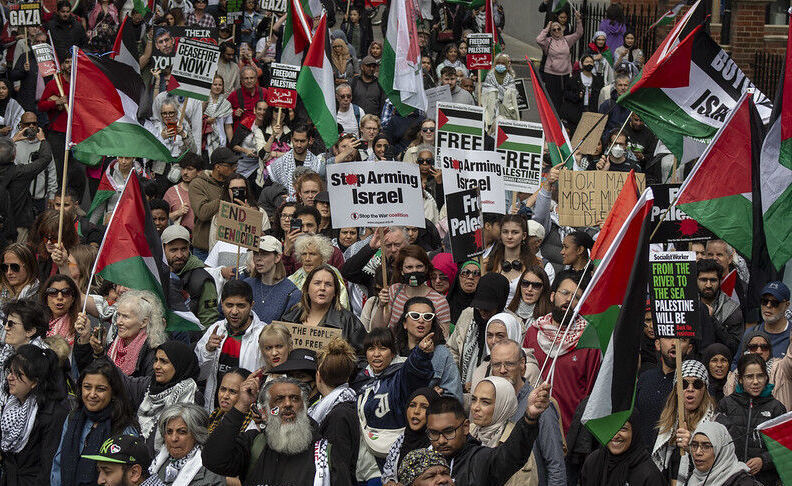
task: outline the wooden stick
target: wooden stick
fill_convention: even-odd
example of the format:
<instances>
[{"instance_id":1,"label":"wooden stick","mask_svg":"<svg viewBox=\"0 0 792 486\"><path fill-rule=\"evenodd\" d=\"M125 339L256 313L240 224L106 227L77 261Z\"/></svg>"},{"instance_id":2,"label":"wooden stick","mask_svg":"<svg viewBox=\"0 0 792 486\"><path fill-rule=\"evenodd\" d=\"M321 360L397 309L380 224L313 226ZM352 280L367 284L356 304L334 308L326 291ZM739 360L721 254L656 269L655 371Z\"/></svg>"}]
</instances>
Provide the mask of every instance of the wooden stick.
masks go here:
<instances>
[{"instance_id":1,"label":"wooden stick","mask_svg":"<svg viewBox=\"0 0 792 486\"><path fill-rule=\"evenodd\" d=\"M241 246L238 246L237 249L235 272L235 278L239 280L239 268L240 262Z\"/></svg>"},{"instance_id":2,"label":"wooden stick","mask_svg":"<svg viewBox=\"0 0 792 486\"><path fill-rule=\"evenodd\" d=\"M478 70L477 71L477 81L478 79L477 88L477 100L478 106L482 106L481 97L481 86L482 82L481 75L481 69L480 69Z\"/></svg>"},{"instance_id":3,"label":"wooden stick","mask_svg":"<svg viewBox=\"0 0 792 486\"><path fill-rule=\"evenodd\" d=\"M28 36L28 32L27 27L26 25L24 28L24 34L26 46L25 54L26 62L29 66L29 52L31 48Z\"/></svg>"},{"instance_id":4,"label":"wooden stick","mask_svg":"<svg viewBox=\"0 0 792 486\"><path fill-rule=\"evenodd\" d=\"M347 0L347 3L345 16L345 20L347 20L349 15L350 8L352 1L353 0Z\"/></svg>"},{"instance_id":5,"label":"wooden stick","mask_svg":"<svg viewBox=\"0 0 792 486\"><path fill-rule=\"evenodd\" d=\"M687 428L684 418L685 413L684 408L684 392L681 373L682 365L682 347L680 338L675 338L674 342L676 353L676 387L677 397L678 419L678 429L684 426ZM684 449L680 448L680 455L684 456L685 452Z\"/></svg>"},{"instance_id":6,"label":"wooden stick","mask_svg":"<svg viewBox=\"0 0 792 486\"><path fill-rule=\"evenodd\" d=\"M674 183L678 182L677 177L678 160L677 160L676 156L673 156L673 165L671 178L671 182Z\"/></svg>"},{"instance_id":7,"label":"wooden stick","mask_svg":"<svg viewBox=\"0 0 792 486\"><path fill-rule=\"evenodd\" d=\"M515 207L517 202L517 191L512 191L512 196L511 207L510 209Z\"/></svg>"},{"instance_id":8,"label":"wooden stick","mask_svg":"<svg viewBox=\"0 0 792 486\"><path fill-rule=\"evenodd\" d=\"M69 151L67 148L64 152L64 159L62 172L61 191L61 203L59 211L58 242L58 246L61 247L64 216L64 206L63 201L65 201L68 172L68 167Z\"/></svg>"},{"instance_id":9,"label":"wooden stick","mask_svg":"<svg viewBox=\"0 0 792 486\"><path fill-rule=\"evenodd\" d=\"M385 254L384 245L384 238L385 232L382 228L381 233L380 246L381 258L382 278L383 288L388 288L387 263L387 259Z\"/></svg>"},{"instance_id":10,"label":"wooden stick","mask_svg":"<svg viewBox=\"0 0 792 486\"><path fill-rule=\"evenodd\" d=\"M55 80L59 93L60 97L65 97L63 87L61 81L59 77L60 72L56 72L54 76ZM67 111L69 110L69 105L68 101L67 101L65 106Z\"/></svg>"}]
</instances>

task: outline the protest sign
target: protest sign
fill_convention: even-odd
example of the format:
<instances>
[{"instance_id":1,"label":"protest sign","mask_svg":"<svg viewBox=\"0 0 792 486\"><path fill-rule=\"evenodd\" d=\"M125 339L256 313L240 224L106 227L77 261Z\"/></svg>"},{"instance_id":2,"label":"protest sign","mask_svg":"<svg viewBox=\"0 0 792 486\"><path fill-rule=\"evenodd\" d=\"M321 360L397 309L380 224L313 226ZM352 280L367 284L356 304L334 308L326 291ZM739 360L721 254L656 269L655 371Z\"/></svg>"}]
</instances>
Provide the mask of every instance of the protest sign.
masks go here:
<instances>
[{"instance_id":1,"label":"protest sign","mask_svg":"<svg viewBox=\"0 0 792 486\"><path fill-rule=\"evenodd\" d=\"M452 250L452 257L455 262L463 262L482 254L484 250L482 234L483 223L480 192L478 188L474 188L445 195L448 218L448 225Z\"/></svg>"},{"instance_id":2,"label":"protest sign","mask_svg":"<svg viewBox=\"0 0 792 486\"><path fill-rule=\"evenodd\" d=\"M436 158L439 159L441 150L445 149L484 150L484 135L483 108L470 105L441 102L437 102L436 131Z\"/></svg>"},{"instance_id":3,"label":"protest sign","mask_svg":"<svg viewBox=\"0 0 792 486\"><path fill-rule=\"evenodd\" d=\"M294 109L296 107L297 95L297 80L300 70L300 66L276 63L271 63L271 73L270 86L268 90L268 105L273 107Z\"/></svg>"},{"instance_id":4,"label":"protest sign","mask_svg":"<svg viewBox=\"0 0 792 486\"><path fill-rule=\"evenodd\" d=\"M261 10L268 11L280 13L286 13L287 4L287 0L261 0L260 4Z\"/></svg>"},{"instance_id":5,"label":"protest sign","mask_svg":"<svg viewBox=\"0 0 792 486\"><path fill-rule=\"evenodd\" d=\"M336 337L342 337L342 330L338 328L319 326L313 326L296 323L273 321L273 323L277 323L286 326L289 330L291 334L292 348L298 348L309 349L318 352L328 344L330 340Z\"/></svg>"},{"instance_id":6,"label":"protest sign","mask_svg":"<svg viewBox=\"0 0 792 486\"><path fill-rule=\"evenodd\" d=\"M32 48L38 66L39 74L44 78L54 75L57 71L54 54L51 46L47 43L33 45Z\"/></svg>"},{"instance_id":7,"label":"protest sign","mask_svg":"<svg viewBox=\"0 0 792 486\"><path fill-rule=\"evenodd\" d=\"M425 227L425 221L423 205L423 192L418 165L387 161L346 163L327 165L327 178L333 228L358 227L407 226Z\"/></svg>"},{"instance_id":8,"label":"protest sign","mask_svg":"<svg viewBox=\"0 0 792 486\"><path fill-rule=\"evenodd\" d=\"M576 147L587 133L589 134L579 148L577 152L587 155L591 155L597 153L597 148L606 125L608 115L590 112L583 112L581 118L573 135L571 142L572 146ZM600 122L601 117L606 119ZM592 129L596 124L596 128Z\"/></svg>"},{"instance_id":9,"label":"protest sign","mask_svg":"<svg viewBox=\"0 0 792 486\"><path fill-rule=\"evenodd\" d=\"M438 102L444 102L451 103L452 99L450 87L447 85L443 85L425 90L428 103L426 113L431 114L436 113Z\"/></svg>"},{"instance_id":10,"label":"protest sign","mask_svg":"<svg viewBox=\"0 0 792 486\"><path fill-rule=\"evenodd\" d=\"M218 36L218 29L214 28L191 27L179 26L160 26L154 28L154 42L152 50L152 69L157 69L162 70L172 65L176 54L178 44L181 39L186 39L199 40L210 43L215 43Z\"/></svg>"},{"instance_id":11,"label":"protest sign","mask_svg":"<svg viewBox=\"0 0 792 486\"><path fill-rule=\"evenodd\" d=\"M468 35L468 50L466 58L466 66L469 70L490 69L492 66L493 39L492 33L472 33Z\"/></svg>"},{"instance_id":12,"label":"protest sign","mask_svg":"<svg viewBox=\"0 0 792 486\"><path fill-rule=\"evenodd\" d=\"M476 150L472 151L456 149L443 149L439 158L436 162L436 166L442 169L442 177L445 195L477 187L481 193L481 204L483 212L505 214L505 192L503 178L503 168L500 154L493 151Z\"/></svg>"},{"instance_id":13,"label":"protest sign","mask_svg":"<svg viewBox=\"0 0 792 486\"><path fill-rule=\"evenodd\" d=\"M540 123L535 123L503 119L499 119L496 123L496 151L501 154L503 166L504 189L529 193L536 192L540 187L542 167L542 155L544 144L544 134Z\"/></svg>"},{"instance_id":14,"label":"protest sign","mask_svg":"<svg viewBox=\"0 0 792 486\"><path fill-rule=\"evenodd\" d=\"M258 246L259 238L262 233L262 225L265 214L251 207L247 207L220 200L220 205L216 220L218 229L216 235L218 240L241 246L254 251L258 250Z\"/></svg>"},{"instance_id":15,"label":"protest sign","mask_svg":"<svg viewBox=\"0 0 792 486\"><path fill-rule=\"evenodd\" d=\"M171 93L204 101L208 99L214 75L217 69L220 54L218 45L185 38L178 43L172 70L172 75L178 83L178 87L170 91Z\"/></svg>"},{"instance_id":16,"label":"protest sign","mask_svg":"<svg viewBox=\"0 0 792 486\"><path fill-rule=\"evenodd\" d=\"M515 83L517 94L517 102L518 110L522 111L530 108L528 93L529 93L528 85L526 83L527 80L523 78L515 79Z\"/></svg>"},{"instance_id":17,"label":"protest sign","mask_svg":"<svg viewBox=\"0 0 792 486\"><path fill-rule=\"evenodd\" d=\"M660 224L650 243L673 243L693 241L699 241L716 238L714 234L686 214L679 208L675 206ZM655 199L651 214L651 225L653 229L663 217L664 213L668 210L670 203L675 200L681 184L658 184L652 186Z\"/></svg>"},{"instance_id":18,"label":"protest sign","mask_svg":"<svg viewBox=\"0 0 792 486\"><path fill-rule=\"evenodd\" d=\"M695 338L698 331L698 290L695 271L696 258L694 252L653 252L649 254L650 272L650 299L654 325L655 338Z\"/></svg>"},{"instance_id":19,"label":"protest sign","mask_svg":"<svg viewBox=\"0 0 792 486\"><path fill-rule=\"evenodd\" d=\"M227 0L226 7L226 16L228 22L240 23L242 18L242 14L245 0Z\"/></svg>"},{"instance_id":20,"label":"protest sign","mask_svg":"<svg viewBox=\"0 0 792 486\"><path fill-rule=\"evenodd\" d=\"M11 27L24 27L41 25L41 21L40 2L31 2L27 3L22 3L12 4L8 6L9 10L8 16L8 20Z\"/></svg>"},{"instance_id":21,"label":"protest sign","mask_svg":"<svg viewBox=\"0 0 792 486\"><path fill-rule=\"evenodd\" d=\"M580 227L592 226L605 220L618 195L621 191L629 172L601 171L579 171L561 170L559 178L559 203L558 208L559 224L563 226ZM635 174L640 193L645 187L645 174Z\"/></svg>"}]
</instances>

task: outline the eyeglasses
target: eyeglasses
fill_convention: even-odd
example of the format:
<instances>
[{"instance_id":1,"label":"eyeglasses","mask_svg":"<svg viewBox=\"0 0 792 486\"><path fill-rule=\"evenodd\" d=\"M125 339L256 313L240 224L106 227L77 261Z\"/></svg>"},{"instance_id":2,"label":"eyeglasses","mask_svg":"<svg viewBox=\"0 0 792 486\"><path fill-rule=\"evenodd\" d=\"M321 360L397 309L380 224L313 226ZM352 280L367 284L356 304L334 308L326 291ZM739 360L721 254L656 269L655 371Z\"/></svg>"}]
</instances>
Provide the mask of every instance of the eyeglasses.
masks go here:
<instances>
[{"instance_id":1,"label":"eyeglasses","mask_svg":"<svg viewBox=\"0 0 792 486\"><path fill-rule=\"evenodd\" d=\"M424 127L420 129L422 130L420 131L427 133L433 132L435 131L435 127Z\"/></svg>"},{"instance_id":2,"label":"eyeglasses","mask_svg":"<svg viewBox=\"0 0 792 486\"><path fill-rule=\"evenodd\" d=\"M699 379L694 379L696 380L683 380L683 389L687 389L692 386L695 390L700 390L704 387L704 383L703 381Z\"/></svg>"},{"instance_id":3,"label":"eyeglasses","mask_svg":"<svg viewBox=\"0 0 792 486\"><path fill-rule=\"evenodd\" d=\"M524 279L522 280L521 281L521 286L525 288L541 289L543 286L543 282L537 282Z\"/></svg>"},{"instance_id":4,"label":"eyeglasses","mask_svg":"<svg viewBox=\"0 0 792 486\"><path fill-rule=\"evenodd\" d=\"M69 297L73 295L71 288L67 288L59 289L50 287L45 290L45 295L49 297L51 296L54 297L60 293L64 298Z\"/></svg>"},{"instance_id":5,"label":"eyeglasses","mask_svg":"<svg viewBox=\"0 0 792 486\"><path fill-rule=\"evenodd\" d=\"M435 314L430 312L422 313L415 311L411 311L406 314L410 319L415 320L431 321L435 318Z\"/></svg>"},{"instance_id":6,"label":"eyeglasses","mask_svg":"<svg viewBox=\"0 0 792 486\"><path fill-rule=\"evenodd\" d=\"M780 302L774 299L762 298L761 301L761 305L764 306L768 306L772 308L775 308L779 306Z\"/></svg>"},{"instance_id":7,"label":"eyeglasses","mask_svg":"<svg viewBox=\"0 0 792 486\"><path fill-rule=\"evenodd\" d=\"M176 112L174 111L162 111L161 114L164 117L174 117L176 116Z\"/></svg>"},{"instance_id":8,"label":"eyeglasses","mask_svg":"<svg viewBox=\"0 0 792 486\"><path fill-rule=\"evenodd\" d=\"M452 440L456 437L457 431L464 423L464 421L455 427L447 428L441 431L437 431L432 429L427 428L426 433L428 438L432 441L437 441L441 435L447 440Z\"/></svg>"},{"instance_id":9,"label":"eyeglasses","mask_svg":"<svg viewBox=\"0 0 792 486\"><path fill-rule=\"evenodd\" d=\"M517 367L518 366L518 362L510 361L506 361L502 362L491 362L491 367L493 370L497 370L504 367L507 369L513 369Z\"/></svg>"},{"instance_id":10,"label":"eyeglasses","mask_svg":"<svg viewBox=\"0 0 792 486\"><path fill-rule=\"evenodd\" d=\"M45 234L46 235L42 235L42 239L44 242L53 243L57 242L57 236L53 235Z\"/></svg>"},{"instance_id":11,"label":"eyeglasses","mask_svg":"<svg viewBox=\"0 0 792 486\"><path fill-rule=\"evenodd\" d=\"M21 265L17 263L13 263L9 264L2 263L1 265L0 263L0 270L2 270L2 273L7 273L9 269L13 272L16 273L20 272L21 268Z\"/></svg>"},{"instance_id":12,"label":"eyeglasses","mask_svg":"<svg viewBox=\"0 0 792 486\"><path fill-rule=\"evenodd\" d=\"M746 347L752 352L754 352L760 350L765 351L769 351L770 349L770 345L765 343L756 343L754 344L750 344Z\"/></svg>"},{"instance_id":13,"label":"eyeglasses","mask_svg":"<svg viewBox=\"0 0 792 486\"><path fill-rule=\"evenodd\" d=\"M694 452L700 450L703 452L707 452L713 449L713 445L708 442L702 442L692 441L689 445L691 452Z\"/></svg>"},{"instance_id":14,"label":"eyeglasses","mask_svg":"<svg viewBox=\"0 0 792 486\"><path fill-rule=\"evenodd\" d=\"M433 164L434 161L433 158L419 158L418 157L417 162L419 165L429 165Z\"/></svg>"},{"instance_id":15,"label":"eyeglasses","mask_svg":"<svg viewBox=\"0 0 792 486\"><path fill-rule=\"evenodd\" d=\"M465 278L478 278L481 276L481 272L478 270L462 270L460 273L461 276Z\"/></svg>"}]
</instances>

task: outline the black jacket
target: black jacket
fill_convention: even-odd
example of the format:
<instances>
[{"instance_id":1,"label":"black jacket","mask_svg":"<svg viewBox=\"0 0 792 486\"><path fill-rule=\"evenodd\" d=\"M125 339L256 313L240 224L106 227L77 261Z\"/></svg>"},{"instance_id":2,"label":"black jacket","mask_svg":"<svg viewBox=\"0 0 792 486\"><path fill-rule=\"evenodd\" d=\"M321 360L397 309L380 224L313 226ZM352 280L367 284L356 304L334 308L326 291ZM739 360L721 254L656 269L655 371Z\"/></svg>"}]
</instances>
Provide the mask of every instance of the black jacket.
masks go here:
<instances>
[{"instance_id":1,"label":"black jacket","mask_svg":"<svg viewBox=\"0 0 792 486\"><path fill-rule=\"evenodd\" d=\"M745 471L741 471L730 477L727 481L723 483L723 486L758 486L761 484L751 475Z\"/></svg>"},{"instance_id":2,"label":"black jacket","mask_svg":"<svg viewBox=\"0 0 792 486\"><path fill-rule=\"evenodd\" d=\"M778 478L772 459L756 427L763 422L787 412L783 404L771 396L752 398L746 392L735 392L721 399L716 410L718 414L716 420L727 428L734 441L735 451L738 459L743 462L755 457L761 458L763 465L761 471L754 477L764 485L774 485Z\"/></svg>"},{"instance_id":3,"label":"black jacket","mask_svg":"<svg viewBox=\"0 0 792 486\"><path fill-rule=\"evenodd\" d=\"M332 448L333 459L338 475L339 485L356 485L356 468L360 442L360 426L355 402L342 402L333 407L319 427L320 436L327 439Z\"/></svg>"},{"instance_id":4,"label":"black jacket","mask_svg":"<svg viewBox=\"0 0 792 486\"><path fill-rule=\"evenodd\" d=\"M353 78L349 83L352 89L353 97L352 102L360 107L365 113L380 116L383 107L387 98L376 77L370 82L366 82L358 75Z\"/></svg>"},{"instance_id":5,"label":"black jacket","mask_svg":"<svg viewBox=\"0 0 792 486\"><path fill-rule=\"evenodd\" d=\"M381 288L382 278L382 272L381 265L377 265L375 271L370 275L364 268L369 264L370 260L375 256L377 249L371 248L370 244L366 244L356 253L348 258L345 262L343 266L339 269L345 280L361 285L367 288L369 296L377 295L377 288ZM388 274L389 284L392 283L392 277L393 273L391 264Z\"/></svg>"},{"instance_id":6,"label":"black jacket","mask_svg":"<svg viewBox=\"0 0 792 486\"><path fill-rule=\"evenodd\" d=\"M135 370L131 376L138 377L153 376L153 364L155 359L156 349L151 348L146 340L141 348L137 360ZM90 344L83 344L75 342L73 350L74 360L79 372L81 372L94 360L93 351Z\"/></svg>"},{"instance_id":7,"label":"black jacket","mask_svg":"<svg viewBox=\"0 0 792 486\"><path fill-rule=\"evenodd\" d=\"M0 185L8 191L10 199L10 209L13 213L16 224L25 226L34 220L32 209L32 198L28 189L32 180L52 162L52 152L49 144L46 140L41 142L37 155L32 163L21 165L15 165L12 160L10 164L0 165Z\"/></svg>"},{"instance_id":8,"label":"black jacket","mask_svg":"<svg viewBox=\"0 0 792 486\"><path fill-rule=\"evenodd\" d=\"M581 93L585 93L585 86L581 79L581 72L576 70L565 84L564 91L564 97L560 115L564 119L577 126L584 111L597 113L599 107L597 103L600 91L604 85L604 81L602 75L593 75L592 83L590 87L589 100L589 104L584 104L584 97L581 97Z\"/></svg>"},{"instance_id":9,"label":"black jacket","mask_svg":"<svg viewBox=\"0 0 792 486\"><path fill-rule=\"evenodd\" d=\"M57 13L47 25L47 30L50 32L57 56L62 61L67 51L74 45L83 48L87 41L86 31L75 15L71 15L67 22L61 21Z\"/></svg>"},{"instance_id":10,"label":"black jacket","mask_svg":"<svg viewBox=\"0 0 792 486\"><path fill-rule=\"evenodd\" d=\"M19 453L3 453L3 474L0 484L4 486L36 486L44 484L49 484L52 461L59 446L64 422L69 412L68 403L64 401L57 403L49 403L38 410L27 444Z\"/></svg>"},{"instance_id":11,"label":"black jacket","mask_svg":"<svg viewBox=\"0 0 792 486\"><path fill-rule=\"evenodd\" d=\"M496 486L502 486L527 462L538 434L538 424L529 424L522 418L516 424L507 440L496 448L485 447L476 439L469 437L467 442L459 452L452 458L446 458L453 465L452 474L455 486L477 486L481 485Z\"/></svg>"},{"instance_id":12,"label":"black jacket","mask_svg":"<svg viewBox=\"0 0 792 486\"><path fill-rule=\"evenodd\" d=\"M342 337L360 354L363 350L363 341L366 335L366 331L363 325L357 317L351 312L344 309L338 310L330 308L319 325L325 327L337 328L342 330ZM299 318L302 311L302 304L298 304L282 315L282 320L286 322L300 322Z\"/></svg>"},{"instance_id":13,"label":"black jacket","mask_svg":"<svg viewBox=\"0 0 792 486\"><path fill-rule=\"evenodd\" d=\"M37 112L36 90L38 73L38 65L33 54L34 53L30 53L29 58L29 70L26 72L24 68L26 57L21 55L8 75L11 81L20 81L20 88L17 96L17 100L25 111Z\"/></svg>"},{"instance_id":14,"label":"black jacket","mask_svg":"<svg viewBox=\"0 0 792 486\"><path fill-rule=\"evenodd\" d=\"M662 474L648 455L645 459L630 468L627 483L630 486L664 486L666 483ZM587 457L582 469L580 477L582 486L602 486L601 478L592 473L593 465L600 461L604 461L605 449L599 448Z\"/></svg>"}]
</instances>

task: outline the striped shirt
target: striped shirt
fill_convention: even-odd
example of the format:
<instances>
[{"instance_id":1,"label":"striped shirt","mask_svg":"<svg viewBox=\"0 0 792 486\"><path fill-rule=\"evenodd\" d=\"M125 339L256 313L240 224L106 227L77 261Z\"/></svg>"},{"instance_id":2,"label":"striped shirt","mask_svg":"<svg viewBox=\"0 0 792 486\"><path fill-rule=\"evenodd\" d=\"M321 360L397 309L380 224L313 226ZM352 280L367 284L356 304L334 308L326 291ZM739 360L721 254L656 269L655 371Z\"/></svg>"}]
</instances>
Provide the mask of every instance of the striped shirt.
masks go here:
<instances>
[{"instance_id":1,"label":"striped shirt","mask_svg":"<svg viewBox=\"0 0 792 486\"><path fill-rule=\"evenodd\" d=\"M394 328L404 312L404 307L409 298L406 291L408 286L401 283L390 285L389 291L391 314L389 322L389 327ZM435 310L437 321L443 331L445 338L448 338L451 323L450 310L448 303L445 297L429 287L428 291L424 296L433 302Z\"/></svg>"}]
</instances>

